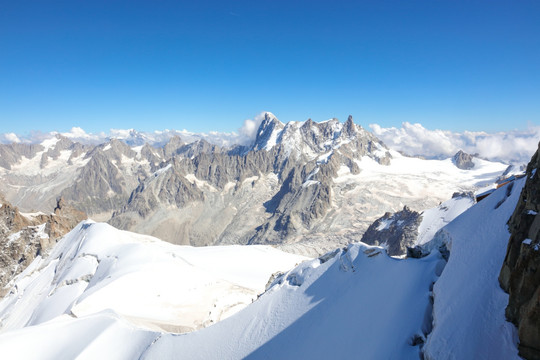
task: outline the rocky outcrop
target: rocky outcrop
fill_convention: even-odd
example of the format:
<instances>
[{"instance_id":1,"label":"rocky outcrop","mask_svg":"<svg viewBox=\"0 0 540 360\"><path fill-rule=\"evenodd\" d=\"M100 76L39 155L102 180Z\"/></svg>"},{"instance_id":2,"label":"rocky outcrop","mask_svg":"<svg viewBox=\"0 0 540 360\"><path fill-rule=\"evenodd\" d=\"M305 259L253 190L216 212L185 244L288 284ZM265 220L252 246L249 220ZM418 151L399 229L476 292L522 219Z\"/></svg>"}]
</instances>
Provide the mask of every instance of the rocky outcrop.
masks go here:
<instances>
[{"instance_id":1,"label":"rocky outcrop","mask_svg":"<svg viewBox=\"0 0 540 360\"><path fill-rule=\"evenodd\" d=\"M129 182L114 162L106 155L99 148L92 156L86 166L82 168L77 181L67 188L62 191L61 195L76 204L79 209L88 213L93 214L99 213L105 211L111 211L122 206L127 200L131 191L136 185Z\"/></svg>"},{"instance_id":2,"label":"rocky outcrop","mask_svg":"<svg viewBox=\"0 0 540 360\"><path fill-rule=\"evenodd\" d=\"M418 235L418 228L422 220L421 214L412 210L406 206L400 211L392 214L388 212L374 222L367 230L364 234L361 241L367 244L385 246L389 255L396 256L407 255L407 249L413 247Z\"/></svg>"},{"instance_id":3,"label":"rocky outcrop","mask_svg":"<svg viewBox=\"0 0 540 360\"><path fill-rule=\"evenodd\" d=\"M15 276L21 272L33 261L35 257L47 251L55 244L57 240L70 231L81 221L86 219L86 215L70 206L61 198L57 203L54 213L49 214L37 213L26 214L19 212L18 208L0 198L0 246L1 250L0 255L0 297L3 293L1 289Z\"/></svg>"},{"instance_id":4,"label":"rocky outcrop","mask_svg":"<svg viewBox=\"0 0 540 360\"><path fill-rule=\"evenodd\" d=\"M465 170L469 170L473 168L474 168L473 156L464 152L460 150L453 156L452 160L455 165L460 169Z\"/></svg>"},{"instance_id":5,"label":"rocky outcrop","mask_svg":"<svg viewBox=\"0 0 540 360\"><path fill-rule=\"evenodd\" d=\"M540 215L537 215L540 211L540 143L539 150L535 153L527 167L526 174L527 179L516 208L508 223L511 234L505 259L500 273L499 280L501 286L509 295L509 303L506 309L506 318L518 327L519 339L519 351L521 356L527 359L540 359Z\"/></svg>"},{"instance_id":6,"label":"rocky outcrop","mask_svg":"<svg viewBox=\"0 0 540 360\"><path fill-rule=\"evenodd\" d=\"M41 145L37 144L22 144L14 143L9 145L0 144L0 167L10 170L12 166L22 159L22 157L30 158L37 154L38 152L43 150L45 148Z\"/></svg>"}]
</instances>

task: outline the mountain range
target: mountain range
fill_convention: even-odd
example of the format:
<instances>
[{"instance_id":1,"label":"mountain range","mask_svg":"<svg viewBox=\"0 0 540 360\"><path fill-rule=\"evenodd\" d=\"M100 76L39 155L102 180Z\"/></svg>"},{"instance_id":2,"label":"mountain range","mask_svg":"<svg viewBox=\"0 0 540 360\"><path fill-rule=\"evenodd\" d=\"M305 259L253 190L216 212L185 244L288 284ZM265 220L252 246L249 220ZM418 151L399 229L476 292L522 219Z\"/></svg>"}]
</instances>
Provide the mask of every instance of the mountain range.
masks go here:
<instances>
[{"instance_id":1,"label":"mountain range","mask_svg":"<svg viewBox=\"0 0 540 360\"><path fill-rule=\"evenodd\" d=\"M266 113L252 144L225 148L200 140L186 144L180 137L174 137L161 147L154 147L147 143L133 146L116 139L97 145L75 143L59 134L34 145L16 144L0 145L0 192L14 205L25 211L52 211L59 196L96 221L106 221L118 228L155 236L175 244L206 245L229 244L277 244L305 254L320 254L336 246L359 240L374 220L387 211L397 211L405 205L416 211L422 211L450 198L454 192L474 191L482 186L489 185L508 167L504 164L488 161L459 152L454 159L434 160L407 157L387 148L379 139L349 118L343 124L336 119L318 123L312 121L281 123L272 113Z\"/></svg>"}]
</instances>

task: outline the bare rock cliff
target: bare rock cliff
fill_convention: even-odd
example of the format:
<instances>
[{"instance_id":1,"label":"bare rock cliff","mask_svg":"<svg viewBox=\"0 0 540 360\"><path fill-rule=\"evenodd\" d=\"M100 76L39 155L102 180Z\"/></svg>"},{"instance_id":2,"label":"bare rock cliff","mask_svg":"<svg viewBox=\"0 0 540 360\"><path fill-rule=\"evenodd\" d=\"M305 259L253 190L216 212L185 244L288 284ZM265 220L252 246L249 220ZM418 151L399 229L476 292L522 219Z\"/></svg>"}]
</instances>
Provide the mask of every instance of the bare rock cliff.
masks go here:
<instances>
[{"instance_id":1,"label":"bare rock cliff","mask_svg":"<svg viewBox=\"0 0 540 360\"><path fill-rule=\"evenodd\" d=\"M506 317L518 327L519 337L519 354L526 359L540 359L540 214L540 175L539 171L540 165L540 143L539 149L533 156L526 170L527 179L516 208L508 223L511 234L504 263L499 278L500 285L509 295L509 303L506 309Z\"/></svg>"},{"instance_id":2,"label":"bare rock cliff","mask_svg":"<svg viewBox=\"0 0 540 360\"><path fill-rule=\"evenodd\" d=\"M418 236L418 228L422 220L421 214L405 206L402 210L393 214L388 212L383 216L375 221L367 230L364 234L361 241L367 244L374 245L386 246L388 254L394 256L407 254L407 248L413 246L415 241Z\"/></svg>"},{"instance_id":3,"label":"bare rock cliff","mask_svg":"<svg viewBox=\"0 0 540 360\"><path fill-rule=\"evenodd\" d=\"M1 250L0 255L0 296L2 296L4 286L15 276L21 272L39 255L49 250L56 242L60 238L72 229L81 221L87 218L85 214L67 205L61 197L53 213L49 214L38 213L26 214L19 212L18 208L13 206L2 198L0 198L0 246Z\"/></svg>"}]
</instances>

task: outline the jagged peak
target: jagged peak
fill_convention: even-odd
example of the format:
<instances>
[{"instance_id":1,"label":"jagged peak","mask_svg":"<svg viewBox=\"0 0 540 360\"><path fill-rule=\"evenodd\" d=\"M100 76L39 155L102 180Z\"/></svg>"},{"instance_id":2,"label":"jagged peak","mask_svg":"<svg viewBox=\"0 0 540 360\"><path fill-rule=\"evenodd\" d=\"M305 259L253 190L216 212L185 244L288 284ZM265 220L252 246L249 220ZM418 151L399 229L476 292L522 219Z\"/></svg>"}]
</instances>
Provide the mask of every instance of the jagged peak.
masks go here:
<instances>
[{"instance_id":1,"label":"jagged peak","mask_svg":"<svg viewBox=\"0 0 540 360\"><path fill-rule=\"evenodd\" d=\"M286 125L277 119L277 118L273 113L269 112L265 112L264 114L264 118L259 127L258 135L259 133L260 135L262 130L263 132L267 127L272 126L280 126L284 127Z\"/></svg>"},{"instance_id":2,"label":"jagged peak","mask_svg":"<svg viewBox=\"0 0 540 360\"><path fill-rule=\"evenodd\" d=\"M472 161L474 156L464 152L465 151L459 150L452 158L453 163L460 169L465 170L469 170L473 168L474 166L474 162Z\"/></svg>"},{"instance_id":3,"label":"jagged peak","mask_svg":"<svg viewBox=\"0 0 540 360\"><path fill-rule=\"evenodd\" d=\"M471 155L467 153L460 149L460 151L459 149L453 157L454 157L454 158L465 155L469 156Z\"/></svg>"},{"instance_id":4,"label":"jagged peak","mask_svg":"<svg viewBox=\"0 0 540 360\"><path fill-rule=\"evenodd\" d=\"M265 113L264 111L264 115L265 119L268 118L272 118L277 120L277 118L272 112L266 111Z\"/></svg>"},{"instance_id":5,"label":"jagged peak","mask_svg":"<svg viewBox=\"0 0 540 360\"><path fill-rule=\"evenodd\" d=\"M311 118L308 118L302 125L302 127L310 127L317 124L318 123L314 122Z\"/></svg>"},{"instance_id":6,"label":"jagged peak","mask_svg":"<svg viewBox=\"0 0 540 360\"><path fill-rule=\"evenodd\" d=\"M169 144L182 144L184 143L180 136L179 135L175 135L171 137L165 145L165 146Z\"/></svg>"},{"instance_id":7,"label":"jagged peak","mask_svg":"<svg viewBox=\"0 0 540 360\"><path fill-rule=\"evenodd\" d=\"M263 149L270 150L277 142L277 137L280 132L284 129L285 125L281 122L270 112L266 112L264 115L264 118L260 125L258 129L257 134L253 148L255 150Z\"/></svg>"},{"instance_id":8,"label":"jagged peak","mask_svg":"<svg viewBox=\"0 0 540 360\"><path fill-rule=\"evenodd\" d=\"M120 139L114 138L112 138L109 143L113 148L115 148L125 150L131 149L129 145L125 142Z\"/></svg>"},{"instance_id":9,"label":"jagged peak","mask_svg":"<svg viewBox=\"0 0 540 360\"><path fill-rule=\"evenodd\" d=\"M316 122L309 118L305 121L301 122L289 122L285 124L282 123L270 113L265 113L264 119L261 123L254 144L250 150L261 150L263 149L268 151L277 145L283 146L286 154L297 156L305 156L309 158L317 157L324 153L326 153L358 139L366 137L367 141L375 141L385 147L378 139L358 125L354 124L353 117L350 115L344 123L340 122L337 118L333 118L320 122Z\"/></svg>"}]
</instances>

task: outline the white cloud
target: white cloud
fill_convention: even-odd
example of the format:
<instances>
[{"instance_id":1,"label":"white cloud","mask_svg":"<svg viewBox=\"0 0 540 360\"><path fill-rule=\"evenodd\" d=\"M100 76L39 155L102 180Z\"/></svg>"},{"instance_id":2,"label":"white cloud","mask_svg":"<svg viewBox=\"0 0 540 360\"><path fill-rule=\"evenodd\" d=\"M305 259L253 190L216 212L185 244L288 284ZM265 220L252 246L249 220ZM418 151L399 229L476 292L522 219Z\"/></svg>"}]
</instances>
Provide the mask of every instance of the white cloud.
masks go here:
<instances>
[{"instance_id":1,"label":"white cloud","mask_svg":"<svg viewBox=\"0 0 540 360\"><path fill-rule=\"evenodd\" d=\"M88 143L100 143L107 140L107 135L103 132L95 134L88 133L80 127L74 127L68 132L61 133L59 134L75 142ZM55 134L53 131L51 134Z\"/></svg>"},{"instance_id":2,"label":"white cloud","mask_svg":"<svg viewBox=\"0 0 540 360\"><path fill-rule=\"evenodd\" d=\"M162 146L175 136L179 136L184 142L188 143L203 139L211 143L224 147L231 147L235 145L249 145L255 140L258 128L264 119L265 112L261 112L252 119L245 120L243 126L236 132L219 132L213 131L206 133L199 133L191 132L185 129L181 130L172 130L168 129L149 132L143 132L132 129L110 129L108 133L103 132L95 133L89 133L80 127L72 127L70 131L61 133L55 132L44 133L39 131L32 131L29 135L23 136L12 133L8 133L0 134L0 143L10 143L19 142L36 144L59 134L75 142L79 142L85 144L98 144L106 142L112 139L120 139L132 146L140 145L148 143L154 146Z\"/></svg>"},{"instance_id":3,"label":"white cloud","mask_svg":"<svg viewBox=\"0 0 540 360\"><path fill-rule=\"evenodd\" d=\"M0 135L0 143L20 143L21 141L18 136L14 133L6 133Z\"/></svg>"},{"instance_id":4,"label":"white cloud","mask_svg":"<svg viewBox=\"0 0 540 360\"><path fill-rule=\"evenodd\" d=\"M481 157L491 160L509 163L527 163L538 147L538 142L540 138L540 126L530 125L527 130L519 131L515 130L507 132L488 133L484 132L474 132L466 131L461 133L441 130L428 130L418 123L414 124L403 122L401 128L390 127L383 128L377 124L370 124L369 126L375 135L391 148L415 156L424 156L428 158L445 158L453 156L459 149L471 154L477 154Z\"/></svg>"},{"instance_id":5,"label":"white cloud","mask_svg":"<svg viewBox=\"0 0 540 360\"><path fill-rule=\"evenodd\" d=\"M238 130L245 144L250 144L255 140L257 133L258 128L264 119L267 112L263 111L257 115L252 119L245 119L243 126Z\"/></svg>"}]
</instances>

